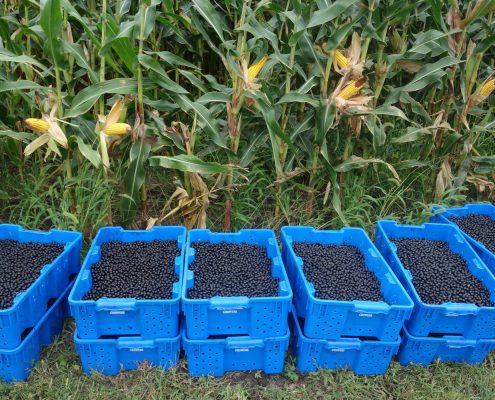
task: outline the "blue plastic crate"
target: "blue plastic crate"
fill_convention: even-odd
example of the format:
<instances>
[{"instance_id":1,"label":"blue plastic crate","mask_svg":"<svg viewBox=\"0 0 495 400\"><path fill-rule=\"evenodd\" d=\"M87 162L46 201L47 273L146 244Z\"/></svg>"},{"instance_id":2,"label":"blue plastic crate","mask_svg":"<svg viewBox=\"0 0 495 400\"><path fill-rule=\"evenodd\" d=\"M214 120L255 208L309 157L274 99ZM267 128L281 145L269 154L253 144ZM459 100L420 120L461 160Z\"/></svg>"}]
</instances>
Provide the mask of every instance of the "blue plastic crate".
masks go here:
<instances>
[{"instance_id":1,"label":"blue plastic crate","mask_svg":"<svg viewBox=\"0 0 495 400\"><path fill-rule=\"evenodd\" d=\"M293 336L291 347L296 359L296 367L299 372L314 372L320 369L349 369L358 375L371 374L384 374L388 368L393 355L397 353L400 343L400 337L396 337L394 341L385 341L363 340L356 338L342 338L334 340L316 339L311 339L304 336L301 326L294 309L291 315L290 319Z\"/></svg>"},{"instance_id":2,"label":"blue plastic crate","mask_svg":"<svg viewBox=\"0 0 495 400\"><path fill-rule=\"evenodd\" d=\"M145 339L176 337L179 333L180 293L182 284L182 276L184 247L186 232L185 227L170 227L158 227L145 231L139 231L125 230L119 227L109 227L100 229L84 261L83 266L72 291L69 296L69 302L72 314L76 321L79 338L84 339L97 339L102 336L115 335L134 335L141 336ZM103 298L96 301L90 300L81 300L90 289L92 284L91 266L101 259L101 244L112 241L127 242L143 241L148 242L155 240L176 240L182 254L175 259L175 271L180 279L173 284L172 299L154 300L139 300L128 298Z\"/></svg>"},{"instance_id":3,"label":"blue plastic crate","mask_svg":"<svg viewBox=\"0 0 495 400\"><path fill-rule=\"evenodd\" d=\"M26 230L17 225L0 224L0 240L13 240L21 242L58 243L65 245L63 252L50 264L45 265L41 270L38 278L27 290L18 294L15 298L13 304L10 308L0 310L0 349L15 349L21 342L21 335L25 329L32 328L37 324L48 309L48 302L54 298L58 298L81 268L80 255L82 244L82 237L80 233L57 230L46 232Z\"/></svg>"},{"instance_id":4,"label":"blue plastic crate","mask_svg":"<svg viewBox=\"0 0 495 400\"><path fill-rule=\"evenodd\" d=\"M237 233L214 233L208 230L199 230L191 230L188 235L186 258L185 276L182 293L182 304L185 317L186 332L189 339L205 339L213 335L247 335L258 338L263 337L284 336L288 328L288 314L290 310L292 298L292 292L286 272L284 267L275 235L272 230L264 229L242 230ZM217 243L221 242L238 243L246 243L266 247L268 257L272 260L272 276L279 279L279 296L250 298L246 297L214 297L210 299L189 299L187 295L189 289L194 286L194 272L188 269L195 257L195 250L191 247L191 243L199 241Z\"/></svg>"},{"instance_id":5,"label":"blue plastic crate","mask_svg":"<svg viewBox=\"0 0 495 400\"><path fill-rule=\"evenodd\" d=\"M182 338L183 348L185 352L189 374L193 376L223 376L226 372L237 371L261 370L267 374L278 374L283 372L285 356L290 340L290 333L288 329L284 335L268 338L253 338L249 336L234 336L223 338L193 340L188 338L184 329Z\"/></svg>"},{"instance_id":6,"label":"blue plastic crate","mask_svg":"<svg viewBox=\"0 0 495 400\"><path fill-rule=\"evenodd\" d=\"M6 382L23 381L27 379L35 363L40 359L42 348L50 344L53 340L62 330L65 318L69 315L69 309L67 299L71 286L70 284L56 301L51 305L49 309L24 339L19 346L14 349L0 349L0 378Z\"/></svg>"},{"instance_id":7,"label":"blue plastic crate","mask_svg":"<svg viewBox=\"0 0 495 400\"><path fill-rule=\"evenodd\" d=\"M435 305L423 303L414 287L412 275L402 264L397 255L397 249L390 239L395 238L409 238L438 240L447 242L451 250L464 258L471 273L483 282L490 294L491 301L495 303L495 278L457 228L451 225L429 223L418 226L400 225L393 221L379 221L376 230L376 245L401 281L414 302L415 307L410 319L404 325L412 335L425 337L432 333L461 335L468 339L490 339L495 338L495 307L479 307L473 304L446 303L439 305Z\"/></svg>"},{"instance_id":8,"label":"blue plastic crate","mask_svg":"<svg viewBox=\"0 0 495 400\"><path fill-rule=\"evenodd\" d=\"M145 363L162 368L166 370L177 365L181 346L181 336L170 338L146 339L134 336L113 338L95 339L80 339L76 330L74 337L76 348L81 360L83 371L88 374L90 374L96 371L104 375L116 375L121 371L138 369L139 365Z\"/></svg>"},{"instance_id":9,"label":"blue plastic crate","mask_svg":"<svg viewBox=\"0 0 495 400\"><path fill-rule=\"evenodd\" d=\"M405 328L402 334L402 342L397 356L397 360L401 365L418 364L425 366L437 360L444 362L459 362L471 364L481 364L491 350L495 350L495 340L491 339L466 339L461 336L423 337L412 336Z\"/></svg>"},{"instance_id":10,"label":"blue plastic crate","mask_svg":"<svg viewBox=\"0 0 495 400\"><path fill-rule=\"evenodd\" d=\"M294 302L297 315L305 319L304 332L306 337L320 339L337 339L343 336L368 337L391 341L396 340L405 321L411 314L414 304L396 277L365 232L359 228L345 228L338 231L319 231L309 227L283 227L281 231L282 253L284 261L294 293ZM380 288L386 302L354 301L339 301L319 299L315 297L315 288L304 276L302 259L296 255L292 247L294 242L301 242L340 245L344 244L357 246L363 253L367 267L374 273L380 283Z\"/></svg>"},{"instance_id":11,"label":"blue plastic crate","mask_svg":"<svg viewBox=\"0 0 495 400\"><path fill-rule=\"evenodd\" d=\"M463 207L446 208L433 206L432 212L439 213L431 217L430 221L437 223L445 223L453 225L459 228L456 224L448 219L450 217L461 217L473 214L483 214L488 215L495 220L495 206L490 204L468 204ZM491 252L480 242L463 232L468 241L473 247L487 267L495 274L495 254Z\"/></svg>"}]
</instances>

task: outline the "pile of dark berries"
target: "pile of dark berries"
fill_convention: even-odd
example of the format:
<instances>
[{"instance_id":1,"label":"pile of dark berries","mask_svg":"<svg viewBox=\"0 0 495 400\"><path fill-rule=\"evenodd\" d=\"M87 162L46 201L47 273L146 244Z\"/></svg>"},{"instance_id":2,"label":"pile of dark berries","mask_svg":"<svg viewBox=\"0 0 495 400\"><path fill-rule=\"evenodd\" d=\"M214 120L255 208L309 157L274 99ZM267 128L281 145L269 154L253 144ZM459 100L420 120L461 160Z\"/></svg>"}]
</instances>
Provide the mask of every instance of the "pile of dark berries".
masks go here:
<instances>
[{"instance_id":1,"label":"pile of dark berries","mask_svg":"<svg viewBox=\"0 0 495 400\"><path fill-rule=\"evenodd\" d=\"M462 217L452 217L448 219L458 225L461 229L463 231L474 239L480 242L491 252L495 253L495 220L488 215L482 214L472 214Z\"/></svg>"},{"instance_id":2,"label":"pile of dark berries","mask_svg":"<svg viewBox=\"0 0 495 400\"><path fill-rule=\"evenodd\" d=\"M24 243L12 240L0 240L0 309L6 309L12 306L15 295L28 289L31 285L40 275L40 271L44 266L53 262L63 251L65 245L57 243L44 243L26 242Z\"/></svg>"},{"instance_id":3,"label":"pile of dark berries","mask_svg":"<svg viewBox=\"0 0 495 400\"><path fill-rule=\"evenodd\" d=\"M271 275L272 262L268 256L265 248L257 245L229 243L223 242L219 243L195 242L191 245L195 250L195 258L188 268L194 272L194 287L188 291L188 297L192 299L205 299L217 296L225 297L236 296L259 297L278 297L278 286L279 280Z\"/></svg>"},{"instance_id":4,"label":"pile of dark berries","mask_svg":"<svg viewBox=\"0 0 495 400\"><path fill-rule=\"evenodd\" d=\"M181 254L176 241L155 240L150 242L137 241L129 243L117 242L106 242L101 247L101 257L100 261L91 266L92 284L90 291L84 296L83 300L97 300L101 298L164 299L171 299L173 284L179 279L175 272L175 258Z\"/></svg>"},{"instance_id":5,"label":"pile of dark berries","mask_svg":"<svg viewBox=\"0 0 495 400\"><path fill-rule=\"evenodd\" d=\"M350 245L332 245L298 242L293 244L293 248L297 256L303 260L303 271L307 280L312 283L316 290L315 297L327 300L352 301L384 301L380 288L380 284L373 272L369 271L366 266L364 256L357 247Z\"/></svg>"},{"instance_id":6,"label":"pile of dark berries","mask_svg":"<svg viewBox=\"0 0 495 400\"><path fill-rule=\"evenodd\" d=\"M418 239L392 239L393 243L397 246L397 253L402 265L411 272L414 286L423 302L429 304L442 304L448 302L474 304L478 306L492 306L488 290L480 280L471 274L464 258L450 250L447 242L434 240Z\"/></svg>"}]
</instances>

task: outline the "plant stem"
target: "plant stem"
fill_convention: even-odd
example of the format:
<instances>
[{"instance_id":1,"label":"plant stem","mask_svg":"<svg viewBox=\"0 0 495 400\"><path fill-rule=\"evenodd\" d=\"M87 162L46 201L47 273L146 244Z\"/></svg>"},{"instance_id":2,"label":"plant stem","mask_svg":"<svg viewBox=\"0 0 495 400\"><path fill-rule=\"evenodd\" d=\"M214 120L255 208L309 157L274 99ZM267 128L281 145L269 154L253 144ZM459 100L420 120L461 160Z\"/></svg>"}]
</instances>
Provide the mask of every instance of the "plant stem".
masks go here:
<instances>
[{"instance_id":1,"label":"plant stem","mask_svg":"<svg viewBox=\"0 0 495 400\"><path fill-rule=\"evenodd\" d=\"M290 92L292 80L295 57L296 45L294 44L291 48L289 60L289 68L286 75L285 88L285 94L288 94ZM288 148L287 144L281 139L277 137L277 139L279 150L279 159L282 170L283 171L287 154ZM284 103L282 110L281 117L281 129L285 132L289 118L289 114L290 108L287 103ZM279 198L281 194L282 190L282 185L281 181L276 183L277 198ZM275 211L275 216L279 218L281 209L279 204L277 200ZM279 181L282 176L277 176L277 181Z\"/></svg>"},{"instance_id":2,"label":"plant stem","mask_svg":"<svg viewBox=\"0 0 495 400\"><path fill-rule=\"evenodd\" d=\"M368 36L363 43L361 49L362 49L361 54L361 61L365 62L367 54L369 46L371 40L371 36ZM375 4L375 0L370 0L369 6L368 9L369 9L368 14L368 25L371 25L372 16L374 9Z\"/></svg>"},{"instance_id":3,"label":"plant stem","mask_svg":"<svg viewBox=\"0 0 495 400\"><path fill-rule=\"evenodd\" d=\"M378 82L375 88L373 103L375 107L382 90L390 68L383 59L384 51L384 45L380 44L378 49L378 53L376 65L377 71L380 71ZM387 22L382 32L381 39L384 43L386 36L387 31L389 26Z\"/></svg>"},{"instance_id":4,"label":"plant stem","mask_svg":"<svg viewBox=\"0 0 495 400\"><path fill-rule=\"evenodd\" d=\"M138 73L138 82L137 86L138 92L138 118L140 129L137 131L141 134L138 140L145 141L144 109L143 94L143 82L142 69L140 63L138 63L137 71ZM145 2L143 2L141 7L140 24L139 51L139 57L143 54L144 43L145 37L144 38L145 26L145 14L147 6ZM141 205L144 214L147 210L147 194L146 175L144 175L143 183L141 190Z\"/></svg>"},{"instance_id":5,"label":"plant stem","mask_svg":"<svg viewBox=\"0 0 495 400\"><path fill-rule=\"evenodd\" d=\"M115 11L115 17L117 24L120 24L120 19L121 17L120 12L121 4L121 0L116 0Z\"/></svg>"},{"instance_id":6,"label":"plant stem","mask_svg":"<svg viewBox=\"0 0 495 400\"><path fill-rule=\"evenodd\" d=\"M106 39L106 35L107 13L107 0L102 0L102 13L101 18L102 22L101 31L101 46L103 47L105 43ZM100 82L105 82L105 56L103 53L100 57ZM99 113L104 116L105 110L104 97L99 98Z\"/></svg>"},{"instance_id":7,"label":"plant stem","mask_svg":"<svg viewBox=\"0 0 495 400\"><path fill-rule=\"evenodd\" d=\"M238 129L239 122L238 117L244 101L244 97L243 93L244 89L234 70L231 74L233 91L232 98L232 102L227 106L229 139L231 151L236 155L240 139L240 133ZM233 194L233 168L234 160L229 156L229 162L230 166L227 178L227 198L225 204L224 231L230 231L231 227L231 216L233 204L232 198ZM245 59L244 54L246 42L246 31L242 31L238 36L237 49L241 62ZM251 0L244 0L240 18L236 25L237 29L244 25L248 7L250 6Z\"/></svg>"},{"instance_id":8,"label":"plant stem","mask_svg":"<svg viewBox=\"0 0 495 400\"><path fill-rule=\"evenodd\" d=\"M63 118L62 96L61 88L60 71L60 70L56 62L55 61L54 65L56 84L57 104L57 114L59 119Z\"/></svg>"}]
</instances>

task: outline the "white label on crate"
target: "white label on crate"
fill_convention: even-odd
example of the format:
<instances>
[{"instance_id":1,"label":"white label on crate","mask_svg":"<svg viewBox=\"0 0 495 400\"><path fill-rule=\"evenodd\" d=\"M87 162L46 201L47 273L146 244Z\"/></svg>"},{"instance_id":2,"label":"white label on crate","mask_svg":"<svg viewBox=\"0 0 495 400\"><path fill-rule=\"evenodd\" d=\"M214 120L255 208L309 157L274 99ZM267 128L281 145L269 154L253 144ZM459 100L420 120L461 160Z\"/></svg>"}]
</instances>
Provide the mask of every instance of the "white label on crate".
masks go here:
<instances>
[{"instance_id":1,"label":"white label on crate","mask_svg":"<svg viewBox=\"0 0 495 400\"><path fill-rule=\"evenodd\" d=\"M247 348L237 348L236 347L235 352L249 352L249 349Z\"/></svg>"},{"instance_id":2,"label":"white label on crate","mask_svg":"<svg viewBox=\"0 0 495 400\"><path fill-rule=\"evenodd\" d=\"M447 316L445 317L457 317L460 315L458 314L453 313L449 313L445 315Z\"/></svg>"},{"instance_id":3,"label":"white label on crate","mask_svg":"<svg viewBox=\"0 0 495 400\"><path fill-rule=\"evenodd\" d=\"M345 352L345 349L334 348L330 350L333 352Z\"/></svg>"},{"instance_id":4,"label":"white label on crate","mask_svg":"<svg viewBox=\"0 0 495 400\"><path fill-rule=\"evenodd\" d=\"M144 349L142 348L133 348L129 349L131 352L144 352Z\"/></svg>"},{"instance_id":5,"label":"white label on crate","mask_svg":"<svg viewBox=\"0 0 495 400\"><path fill-rule=\"evenodd\" d=\"M110 311L110 315L125 315L126 313L126 311Z\"/></svg>"},{"instance_id":6,"label":"white label on crate","mask_svg":"<svg viewBox=\"0 0 495 400\"><path fill-rule=\"evenodd\" d=\"M361 313L357 315L360 317L365 317L369 318L373 317L373 314L365 313Z\"/></svg>"},{"instance_id":7,"label":"white label on crate","mask_svg":"<svg viewBox=\"0 0 495 400\"><path fill-rule=\"evenodd\" d=\"M238 310L234 309L230 310L223 310L222 313L225 314L237 314L238 312Z\"/></svg>"}]
</instances>

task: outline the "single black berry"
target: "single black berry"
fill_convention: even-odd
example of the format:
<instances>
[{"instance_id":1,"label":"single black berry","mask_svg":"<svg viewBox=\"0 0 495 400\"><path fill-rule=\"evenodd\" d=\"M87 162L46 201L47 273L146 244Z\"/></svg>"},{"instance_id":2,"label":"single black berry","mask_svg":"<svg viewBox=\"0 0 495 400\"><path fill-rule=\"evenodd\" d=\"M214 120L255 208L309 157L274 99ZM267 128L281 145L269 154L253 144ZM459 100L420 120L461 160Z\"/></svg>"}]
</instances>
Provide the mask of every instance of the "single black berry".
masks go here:
<instances>
[{"instance_id":1,"label":"single black berry","mask_svg":"<svg viewBox=\"0 0 495 400\"><path fill-rule=\"evenodd\" d=\"M483 282L471 274L464 258L450 250L448 243L443 241L420 239L391 239L397 248L397 253L402 265L411 272L414 286L423 302L429 304L441 304L449 302L474 304L478 306L492 306L489 293Z\"/></svg>"},{"instance_id":2,"label":"single black berry","mask_svg":"<svg viewBox=\"0 0 495 400\"><path fill-rule=\"evenodd\" d=\"M242 243L240 244L223 242L219 243L201 242L193 242L192 246L196 252L194 261L190 264L189 269L194 271L194 287L188 290L188 297L192 299L205 299L217 296L226 297L236 296L259 297L277 297L279 279L272 277L271 273L272 261L267 255L265 247Z\"/></svg>"},{"instance_id":3,"label":"single black berry","mask_svg":"<svg viewBox=\"0 0 495 400\"><path fill-rule=\"evenodd\" d=\"M101 298L120 298L147 299L171 299L173 283L177 282L179 278L175 272L175 258L181 254L176 241L167 241L155 240L150 242L138 241L129 243L119 242L106 242L101 247L101 257L100 261L91 266L92 285L88 293L84 296L82 300L97 300Z\"/></svg>"},{"instance_id":4,"label":"single black berry","mask_svg":"<svg viewBox=\"0 0 495 400\"><path fill-rule=\"evenodd\" d=\"M312 283L316 290L315 297L327 300L352 301L384 301L380 288L380 284L374 273L368 270L365 263L364 255L357 247L350 245L330 245L315 243L308 243L298 242L293 244L293 248L297 256L303 260L303 271L307 280Z\"/></svg>"},{"instance_id":5,"label":"single black berry","mask_svg":"<svg viewBox=\"0 0 495 400\"><path fill-rule=\"evenodd\" d=\"M54 243L20 242L13 240L0 240L0 309L5 309L11 307L14 299L17 294L26 290L33 284L40 275L41 269L46 265L51 263L64 251L64 244Z\"/></svg>"},{"instance_id":6,"label":"single black berry","mask_svg":"<svg viewBox=\"0 0 495 400\"><path fill-rule=\"evenodd\" d=\"M474 239L482 243L487 249L493 253L495 253L495 220L488 215L484 214L472 214L462 217L451 217L448 219L458 225L462 231L463 231Z\"/></svg>"}]
</instances>

